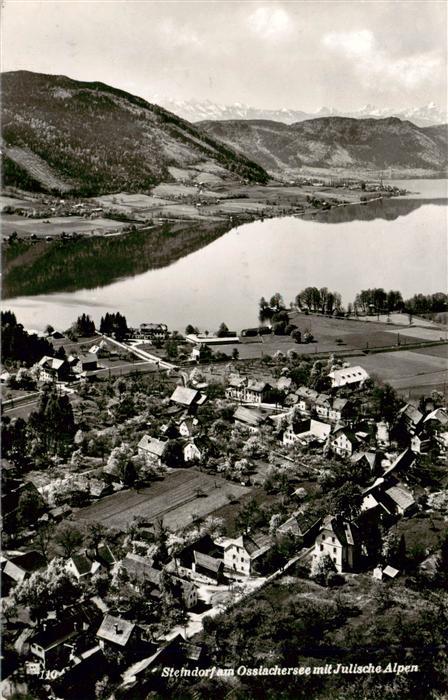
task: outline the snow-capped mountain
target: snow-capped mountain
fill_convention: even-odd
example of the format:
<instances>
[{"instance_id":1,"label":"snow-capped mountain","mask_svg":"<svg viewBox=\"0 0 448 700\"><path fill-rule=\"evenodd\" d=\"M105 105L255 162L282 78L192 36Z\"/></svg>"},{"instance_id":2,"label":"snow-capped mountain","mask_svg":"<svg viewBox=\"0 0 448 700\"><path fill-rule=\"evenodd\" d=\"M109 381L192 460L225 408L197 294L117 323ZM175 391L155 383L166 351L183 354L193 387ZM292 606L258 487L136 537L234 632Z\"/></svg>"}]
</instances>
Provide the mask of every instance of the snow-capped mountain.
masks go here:
<instances>
[{"instance_id":1,"label":"snow-capped mountain","mask_svg":"<svg viewBox=\"0 0 448 700\"><path fill-rule=\"evenodd\" d=\"M151 101L160 105L191 122L197 122L207 120L233 120L237 119L248 120L268 120L291 124L318 117L339 116L357 118L384 118L393 116L404 120L408 120L420 127L443 124L448 121L447 112L434 103L419 107L412 107L401 110L397 110L390 108L378 108L373 105L369 104L350 112L346 112L324 106L315 113L309 113L304 111L286 108L275 110L256 108L237 102L230 105L222 105L208 101L177 101L155 95L151 97Z\"/></svg>"}]
</instances>

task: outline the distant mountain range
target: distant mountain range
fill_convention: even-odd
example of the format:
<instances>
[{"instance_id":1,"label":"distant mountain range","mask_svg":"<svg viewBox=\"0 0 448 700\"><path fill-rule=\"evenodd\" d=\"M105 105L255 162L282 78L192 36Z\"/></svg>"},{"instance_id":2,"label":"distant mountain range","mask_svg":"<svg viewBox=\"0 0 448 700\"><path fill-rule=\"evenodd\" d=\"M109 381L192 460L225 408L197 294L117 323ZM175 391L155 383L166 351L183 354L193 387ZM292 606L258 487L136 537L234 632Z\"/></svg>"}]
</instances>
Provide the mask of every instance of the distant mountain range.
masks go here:
<instances>
[{"instance_id":1,"label":"distant mountain range","mask_svg":"<svg viewBox=\"0 0 448 700\"><path fill-rule=\"evenodd\" d=\"M278 122L257 120L205 121L198 125L210 136L249 156L270 173L293 176L308 169L321 169L361 171L385 171L391 167L396 172L420 171L423 175L447 170L447 125L441 125L422 128L410 122L391 117L384 119L357 119L332 116L300 122L290 125Z\"/></svg>"},{"instance_id":2,"label":"distant mountain range","mask_svg":"<svg viewBox=\"0 0 448 700\"><path fill-rule=\"evenodd\" d=\"M348 169L356 174L390 168L407 173L418 171L423 176L447 170L447 126L420 127L398 118L358 119L334 116L325 116L288 125L280 121L254 120L208 120L193 124L159 106L147 102L141 98L98 82L80 82L61 76L19 71L2 74L2 183L27 190L92 195L123 191L136 192L146 191L159 182L172 180L187 169L197 169L198 182L206 171L219 180L234 179L263 183L269 180L268 172L284 179L313 168L332 170Z\"/></svg>"},{"instance_id":3,"label":"distant mountain range","mask_svg":"<svg viewBox=\"0 0 448 700\"><path fill-rule=\"evenodd\" d=\"M448 121L447 112L433 103L423 106L397 110L390 108L379 108L369 104L350 112L344 112L331 108L323 107L315 113L311 113L299 110L285 108L274 110L255 108L238 102L231 105L222 105L207 101L179 101L155 97L154 101L190 122L195 122L207 120L264 120L275 121L290 124L316 118L330 116L340 116L360 119L361 118L378 119L390 117L394 117L410 121L416 125L423 127L433 125L443 124Z\"/></svg>"},{"instance_id":4,"label":"distant mountain range","mask_svg":"<svg viewBox=\"0 0 448 700\"><path fill-rule=\"evenodd\" d=\"M3 183L29 190L66 192L70 191L88 195L121 191L143 191L164 180L172 180L171 168L197 167L201 171L217 173L223 178L236 176L250 181L265 182L268 177L262 168L224 144L216 141L204 131L160 107L137 97L99 82L79 82L63 76L47 75L23 71L2 74L2 151Z\"/></svg>"}]
</instances>

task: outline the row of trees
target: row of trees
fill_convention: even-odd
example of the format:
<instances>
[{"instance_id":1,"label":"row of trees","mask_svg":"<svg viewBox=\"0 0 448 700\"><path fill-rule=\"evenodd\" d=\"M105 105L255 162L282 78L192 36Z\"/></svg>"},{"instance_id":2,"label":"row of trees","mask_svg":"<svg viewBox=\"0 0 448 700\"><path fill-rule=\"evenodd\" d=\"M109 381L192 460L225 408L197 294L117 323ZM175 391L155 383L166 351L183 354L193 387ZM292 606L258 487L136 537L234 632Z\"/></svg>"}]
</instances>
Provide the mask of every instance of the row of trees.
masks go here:
<instances>
[{"instance_id":1,"label":"row of trees","mask_svg":"<svg viewBox=\"0 0 448 700\"><path fill-rule=\"evenodd\" d=\"M448 295L440 292L430 295L416 294L405 302L406 310L412 313L420 315L425 314L438 313L448 311Z\"/></svg>"},{"instance_id":2,"label":"row of trees","mask_svg":"<svg viewBox=\"0 0 448 700\"><path fill-rule=\"evenodd\" d=\"M295 301L298 308L331 315L335 312L340 312L342 309L342 298L340 293L336 291L331 291L326 287L316 288L318 287L307 287L296 296Z\"/></svg>"},{"instance_id":3,"label":"row of trees","mask_svg":"<svg viewBox=\"0 0 448 700\"><path fill-rule=\"evenodd\" d=\"M373 311L377 313L383 312L402 311L405 305L400 291L394 290L387 292L382 288L374 288L370 289L362 290L355 296L354 307L355 311L361 310L365 314Z\"/></svg>"}]
</instances>

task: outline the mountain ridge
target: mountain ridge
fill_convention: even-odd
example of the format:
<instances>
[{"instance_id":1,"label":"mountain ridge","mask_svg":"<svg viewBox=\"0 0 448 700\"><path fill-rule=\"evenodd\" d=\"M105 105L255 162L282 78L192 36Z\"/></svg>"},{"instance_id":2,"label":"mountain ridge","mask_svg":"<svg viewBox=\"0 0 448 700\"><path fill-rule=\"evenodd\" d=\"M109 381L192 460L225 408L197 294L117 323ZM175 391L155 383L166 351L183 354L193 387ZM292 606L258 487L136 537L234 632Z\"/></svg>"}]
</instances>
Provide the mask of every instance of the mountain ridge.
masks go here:
<instances>
[{"instance_id":1,"label":"mountain ridge","mask_svg":"<svg viewBox=\"0 0 448 700\"><path fill-rule=\"evenodd\" d=\"M201 129L243 153L251 153L251 158L273 175L282 172L293 176L308 168L367 170L375 172L392 168L399 171L421 170L428 173L445 172L447 168L447 127L443 125L427 127L417 127L411 122L392 117L384 119L360 119L330 116L298 122L290 125L279 122L260 120L247 120L209 121L198 123Z\"/></svg>"},{"instance_id":2,"label":"mountain ridge","mask_svg":"<svg viewBox=\"0 0 448 700\"><path fill-rule=\"evenodd\" d=\"M443 124L448 121L447 112L433 103L419 107L412 107L403 109L381 108L368 104L358 109L346 111L324 106L315 112L290 108L268 109L254 107L238 102L228 105L211 102L210 100L201 101L189 100L176 100L162 97L158 98L154 97L155 101L176 114L194 123L206 120L252 119L258 119L281 122L287 124L291 124L301 121L328 116L339 116L351 118L371 118L378 119L390 117L397 117L403 120L408 120L417 126L422 127Z\"/></svg>"},{"instance_id":3,"label":"mountain ridge","mask_svg":"<svg viewBox=\"0 0 448 700\"><path fill-rule=\"evenodd\" d=\"M223 176L265 182L268 178L262 168L224 144L217 142L195 126L157 105L151 104L139 97L97 81L89 82L77 81L65 76L49 75L24 71L2 73L3 182L25 188L85 194L104 194L123 190L144 191L161 181L172 180L168 167L199 166L221 171Z\"/></svg>"}]
</instances>

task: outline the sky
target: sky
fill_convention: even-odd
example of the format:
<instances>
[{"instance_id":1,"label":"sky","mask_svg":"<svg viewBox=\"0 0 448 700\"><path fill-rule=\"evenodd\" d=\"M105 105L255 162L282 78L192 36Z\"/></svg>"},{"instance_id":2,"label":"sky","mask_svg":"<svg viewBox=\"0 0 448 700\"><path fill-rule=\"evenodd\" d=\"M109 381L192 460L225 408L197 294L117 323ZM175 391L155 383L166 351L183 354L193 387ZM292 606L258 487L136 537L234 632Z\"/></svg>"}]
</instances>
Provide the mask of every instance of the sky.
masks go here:
<instances>
[{"instance_id":1,"label":"sky","mask_svg":"<svg viewBox=\"0 0 448 700\"><path fill-rule=\"evenodd\" d=\"M3 71L23 69L63 75L82 80L99 80L151 100L160 99L210 101L222 104L242 103L266 109L288 108L315 111L324 106L351 111L369 103L380 108L402 109L434 103L443 108L447 102L447 2L428 0L324 0L306 0L285 2L249 0L162 1L108 0L3 0L1 65Z\"/></svg>"}]
</instances>

